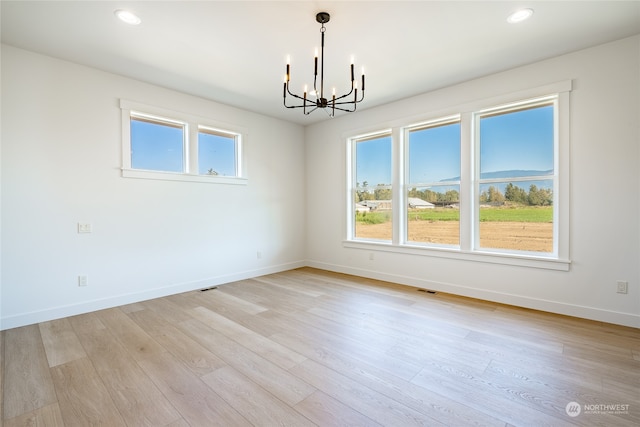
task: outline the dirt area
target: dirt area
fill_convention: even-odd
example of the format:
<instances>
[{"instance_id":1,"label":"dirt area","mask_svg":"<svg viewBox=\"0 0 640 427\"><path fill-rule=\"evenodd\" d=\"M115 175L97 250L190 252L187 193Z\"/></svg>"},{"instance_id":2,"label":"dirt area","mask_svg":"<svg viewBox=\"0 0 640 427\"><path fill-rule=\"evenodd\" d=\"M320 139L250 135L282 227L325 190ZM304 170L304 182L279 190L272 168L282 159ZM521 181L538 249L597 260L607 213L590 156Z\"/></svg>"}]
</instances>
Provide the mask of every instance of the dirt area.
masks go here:
<instances>
[{"instance_id":1,"label":"dirt area","mask_svg":"<svg viewBox=\"0 0 640 427\"><path fill-rule=\"evenodd\" d=\"M482 222L480 226L480 233L481 247L487 248L510 249L543 252L551 252L553 248L553 223L505 222ZM409 241L418 242L448 244L459 245L459 223L455 221L409 221ZM391 222L371 225L358 223L356 227L357 237L362 238L391 239Z\"/></svg>"}]
</instances>

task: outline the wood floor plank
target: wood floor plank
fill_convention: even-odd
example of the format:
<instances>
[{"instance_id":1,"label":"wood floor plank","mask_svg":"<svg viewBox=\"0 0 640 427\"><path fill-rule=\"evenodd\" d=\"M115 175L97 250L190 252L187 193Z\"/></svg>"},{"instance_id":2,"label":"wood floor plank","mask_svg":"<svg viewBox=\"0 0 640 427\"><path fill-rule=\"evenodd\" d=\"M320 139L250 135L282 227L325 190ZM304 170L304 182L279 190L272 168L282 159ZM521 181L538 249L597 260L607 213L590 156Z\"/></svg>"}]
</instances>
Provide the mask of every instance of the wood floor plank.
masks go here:
<instances>
[{"instance_id":1,"label":"wood floor plank","mask_svg":"<svg viewBox=\"0 0 640 427\"><path fill-rule=\"evenodd\" d=\"M221 315L203 307L198 307L190 311L195 318L226 336L284 369L288 369L307 359L295 352L243 326L236 323Z\"/></svg>"},{"instance_id":2,"label":"wood floor plank","mask_svg":"<svg viewBox=\"0 0 640 427\"><path fill-rule=\"evenodd\" d=\"M130 317L168 351L181 361L193 372L199 376L212 372L217 369L226 365L224 361L168 322L165 317L155 311L143 310L130 314Z\"/></svg>"},{"instance_id":3,"label":"wood floor plank","mask_svg":"<svg viewBox=\"0 0 640 427\"><path fill-rule=\"evenodd\" d=\"M140 360L148 356L155 355L167 351L156 342L141 328L131 319L127 315L117 308L103 310L96 313L101 322L111 331L116 338L133 356L136 360Z\"/></svg>"},{"instance_id":4,"label":"wood floor plank","mask_svg":"<svg viewBox=\"0 0 640 427\"><path fill-rule=\"evenodd\" d=\"M179 300L175 298L159 298L143 302L142 305L148 311L152 311L162 316L166 323L175 324L191 318L179 303L175 302Z\"/></svg>"},{"instance_id":5,"label":"wood floor plank","mask_svg":"<svg viewBox=\"0 0 640 427\"><path fill-rule=\"evenodd\" d=\"M473 410L464 404L444 397L435 392L426 389L391 374L384 370L351 357L347 354L337 353L334 347L325 347L322 340L317 341L301 336L291 336L287 334L278 334L271 337L277 341L288 345L317 362L392 399L447 425L456 426L503 426L505 422L477 410Z\"/></svg>"},{"instance_id":6,"label":"wood floor plank","mask_svg":"<svg viewBox=\"0 0 640 427\"><path fill-rule=\"evenodd\" d=\"M297 427L314 426L312 422L290 406L284 403L233 368L226 366L202 377L202 380L254 425L262 425L269 426L273 425Z\"/></svg>"},{"instance_id":7,"label":"wood floor plank","mask_svg":"<svg viewBox=\"0 0 640 427\"><path fill-rule=\"evenodd\" d=\"M289 405L294 405L315 391L315 388L293 375L289 372L211 328L197 320L182 322L178 327L237 370L266 389Z\"/></svg>"},{"instance_id":8,"label":"wood floor plank","mask_svg":"<svg viewBox=\"0 0 640 427\"><path fill-rule=\"evenodd\" d=\"M143 426L162 426L181 418L170 403L138 365L133 357L126 351L109 330L99 330L89 334L81 334L80 339L89 356L94 367L123 418L128 425Z\"/></svg>"},{"instance_id":9,"label":"wood floor plank","mask_svg":"<svg viewBox=\"0 0 640 427\"><path fill-rule=\"evenodd\" d=\"M385 340L376 335L363 333L357 329L352 329L351 326L337 324L331 320L316 317L308 313L295 315L296 323L305 323L319 327L313 334L320 337L333 348L337 349L342 353L349 354L353 357L381 368L401 378L412 379L421 369L420 365L407 360L403 361L388 352L395 343L395 340Z\"/></svg>"},{"instance_id":10,"label":"wood floor plank","mask_svg":"<svg viewBox=\"0 0 640 427\"><path fill-rule=\"evenodd\" d=\"M192 426L250 426L249 421L240 414L209 387L197 376L189 370L180 362L167 352L151 355L138 362L166 397L170 400L185 420Z\"/></svg>"},{"instance_id":11,"label":"wood floor plank","mask_svg":"<svg viewBox=\"0 0 640 427\"><path fill-rule=\"evenodd\" d=\"M7 427L23 427L27 426L40 427L64 427L65 425L60 410L59 406L56 402L55 404L48 405L11 419L5 421L4 426Z\"/></svg>"},{"instance_id":12,"label":"wood floor plank","mask_svg":"<svg viewBox=\"0 0 640 427\"><path fill-rule=\"evenodd\" d=\"M4 331L4 361L5 365L4 376L4 419L11 419L48 405L56 403L57 399L38 325L31 325L23 327Z\"/></svg>"},{"instance_id":13,"label":"wood floor plank","mask_svg":"<svg viewBox=\"0 0 640 427\"><path fill-rule=\"evenodd\" d=\"M286 272L282 273L276 273L272 275L253 278L259 282L266 283L270 285L277 286L296 293L314 298L325 294L321 287L318 287L314 285L306 286L305 279L301 280L295 277L291 277L290 272Z\"/></svg>"},{"instance_id":14,"label":"wood floor plank","mask_svg":"<svg viewBox=\"0 0 640 427\"><path fill-rule=\"evenodd\" d=\"M383 426L378 423L328 395L320 391L317 391L302 401L295 405L295 409L319 426L348 427L378 427Z\"/></svg>"},{"instance_id":15,"label":"wood floor plank","mask_svg":"<svg viewBox=\"0 0 640 427\"><path fill-rule=\"evenodd\" d=\"M424 368L412 381L415 384L467 405L474 409L515 425L520 425L525 419L528 425L568 426L572 425L565 413L560 413L558 403L543 394L529 394L516 387L509 386L505 387L500 383L495 382L482 376L477 376L444 363L432 363ZM552 406L558 413L558 417L540 411L540 400L543 401L542 405Z\"/></svg>"},{"instance_id":16,"label":"wood floor plank","mask_svg":"<svg viewBox=\"0 0 640 427\"><path fill-rule=\"evenodd\" d=\"M88 358L82 358L51 368L52 375L55 386L58 401L65 426L95 426L99 425L118 426L126 426L125 422L113 401L107 389Z\"/></svg>"},{"instance_id":17,"label":"wood floor plank","mask_svg":"<svg viewBox=\"0 0 640 427\"><path fill-rule=\"evenodd\" d=\"M504 362L499 363L494 361L484 374L483 378L500 388L506 389L511 388L518 391L521 395L545 397L535 400L534 405L538 405L539 411L554 416L564 417L566 406L569 402L579 402L583 405L596 405L601 404L602 391L598 389L593 389L583 384L580 377L576 376L572 379L560 379L543 371L533 369L529 366L516 365ZM633 411L624 415L602 414L598 417L598 421L606 425L616 425L618 420L624 420L632 425L640 425L640 411ZM640 394L640 389L636 388L635 394Z\"/></svg>"},{"instance_id":18,"label":"wood floor plank","mask_svg":"<svg viewBox=\"0 0 640 427\"><path fill-rule=\"evenodd\" d=\"M444 425L436 420L410 408L371 389L312 360L308 360L291 369L291 371L320 390L355 410L388 426L433 426Z\"/></svg>"},{"instance_id":19,"label":"wood floor plank","mask_svg":"<svg viewBox=\"0 0 640 427\"><path fill-rule=\"evenodd\" d=\"M254 295L258 295L268 302L267 309L289 312L299 310L306 310L316 297L310 296L304 293L297 292L288 288L273 283L278 280L267 278L256 278L254 279L243 281L242 289L249 292ZM225 291L224 286L221 290Z\"/></svg>"},{"instance_id":20,"label":"wood floor plank","mask_svg":"<svg viewBox=\"0 0 640 427\"><path fill-rule=\"evenodd\" d=\"M218 312L223 313L228 311L241 312L248 314L257 314L268 310L265 307L258 305L224 292L224 286L222 286L214 291L203 292L200 299L203 305L214 308Z\"/></svg>"},{"instance_id":21,"label":"wood floor plank","mask_svg":"<svg viewBox=\"0 0 640 427\"><path fill-rule=\"evenodd\" d=\"M79 340L68 319L61 319L40 323L39 327L47 358L50 367L56 366L62 364L85 357L86 354Z\"/></svg>"}]
</instances>

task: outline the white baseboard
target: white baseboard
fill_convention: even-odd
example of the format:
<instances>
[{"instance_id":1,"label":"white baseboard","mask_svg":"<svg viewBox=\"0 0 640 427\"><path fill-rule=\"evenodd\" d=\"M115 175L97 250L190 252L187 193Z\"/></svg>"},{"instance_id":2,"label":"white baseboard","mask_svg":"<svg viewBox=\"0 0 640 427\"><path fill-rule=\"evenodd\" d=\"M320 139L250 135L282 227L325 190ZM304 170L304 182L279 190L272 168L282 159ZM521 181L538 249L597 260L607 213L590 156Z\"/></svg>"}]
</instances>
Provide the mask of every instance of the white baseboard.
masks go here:
<instances>
[{"instance_id":1,"label":"white baseboard","mask_svg":"<svg viewBox=\"0 0 640 427\"><path fill-rule=\"evenodd\" d=\"M457 295L548 312L626 326L640 328L640 315L610 311L594 308L491 291L447 283L430 281L414 277L384 273L340 265L311 261L305 262L300 261L208 278L201 280L178 284L137 293L127 294L65 306L54 307L49 309L21 314L0 319L0 330L9 329L95 311L204 288L289 270L306 266L341 273L445 292Z\"/></svg>"},{"instance_id":2,"label":"white baseboard","mask_svg":"<svg viewBox=\"0 0 640 427\"><path fill-rule=\"evenodd\" d=\"M461 296L473 298L547 312L626 326L640 328L640 315L628 313L610 311L592 307L581 306L553 301L485 290L448 283L436 282L414 277L383 273L375 271L345 266L312 261L308 261L307 266L330 271L412 286L429 289Z\"/></svg>"},{"instance_id":3,"label":"white baseboard","mask_svg":"<svg viewBox=\"0 0 640 427\"><path fill-rule=\"evenodd\" d=\"M119 295L102 299L87 301L77 304L54 307L49 309L32 312L24 313L0 319L0 330L4 330L86 313L152 299L224 284L232 282L285 271L306 266L304 261L283 264L257 269L244 271L232 274L218 276L191 282L182 283L135 293Z\"/></svg>"}]
</instances>

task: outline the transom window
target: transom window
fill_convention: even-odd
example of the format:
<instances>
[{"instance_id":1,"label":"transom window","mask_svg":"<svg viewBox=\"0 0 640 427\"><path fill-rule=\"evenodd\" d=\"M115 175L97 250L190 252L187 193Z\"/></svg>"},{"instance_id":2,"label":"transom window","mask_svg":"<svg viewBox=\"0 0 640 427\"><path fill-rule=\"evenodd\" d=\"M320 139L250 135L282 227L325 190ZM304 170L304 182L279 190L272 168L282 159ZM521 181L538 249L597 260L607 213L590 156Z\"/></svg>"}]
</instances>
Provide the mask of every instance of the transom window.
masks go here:
<instances>
[{"instance_id":1,"label":"transom window","mask_svg":"<svg viewBox=\"0 0 640 427\"><path fill-rule=\"evenodd\" d=\"M243 175L242 148L243 134L232 130L222 129L205 119L122 100L121 104L123 127L123 177L236 184L244 184L247 180Z\"/></svg>"}]
</instances>

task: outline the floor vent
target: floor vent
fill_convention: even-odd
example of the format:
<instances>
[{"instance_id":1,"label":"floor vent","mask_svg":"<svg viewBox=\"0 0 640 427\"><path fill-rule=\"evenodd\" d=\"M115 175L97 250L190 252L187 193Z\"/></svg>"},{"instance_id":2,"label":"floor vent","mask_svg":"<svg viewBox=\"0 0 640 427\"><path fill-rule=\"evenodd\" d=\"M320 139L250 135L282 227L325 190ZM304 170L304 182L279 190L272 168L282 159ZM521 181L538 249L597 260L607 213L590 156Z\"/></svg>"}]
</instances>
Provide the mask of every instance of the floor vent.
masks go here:
<instances>
[{"instance_id":1,"label":"floor vent","mask_svg":"<svg viewBox=\"0 0 640 427\"><path fill-rule=\"evenodd\" d=\"M205 288L200 290L200 292L204 292L217 289L217 286L212 286L214 287Z\"/></svg>"},{"instance_id":2,"label":"floor vent","mask_svg":"<svg viewBox=\"0 0 640 427\"><path fill-rule=\"evenodd\" d=\"M437 294L437 292L432 290L423 289L421 288L416 289L420 292L423 292L431 294Z\"/></svg>"}]
</instances>

